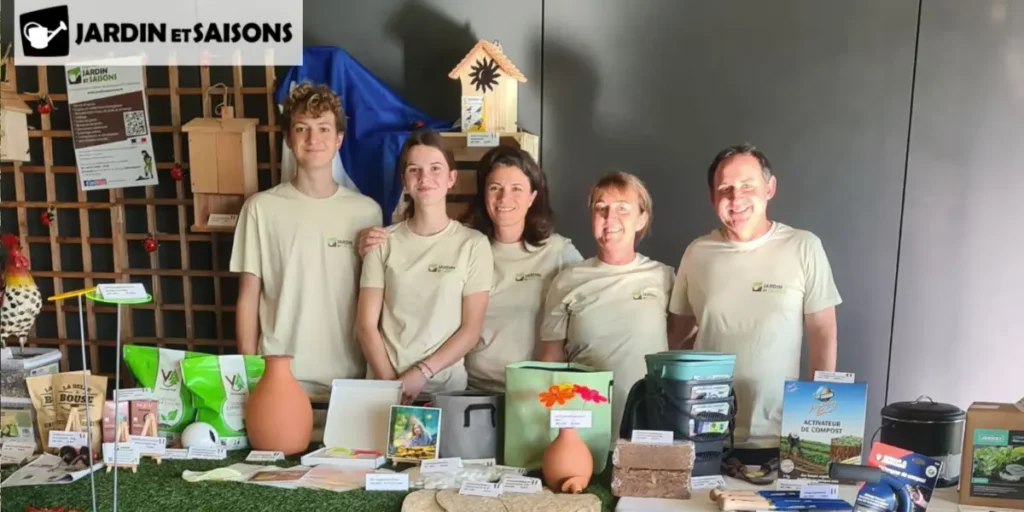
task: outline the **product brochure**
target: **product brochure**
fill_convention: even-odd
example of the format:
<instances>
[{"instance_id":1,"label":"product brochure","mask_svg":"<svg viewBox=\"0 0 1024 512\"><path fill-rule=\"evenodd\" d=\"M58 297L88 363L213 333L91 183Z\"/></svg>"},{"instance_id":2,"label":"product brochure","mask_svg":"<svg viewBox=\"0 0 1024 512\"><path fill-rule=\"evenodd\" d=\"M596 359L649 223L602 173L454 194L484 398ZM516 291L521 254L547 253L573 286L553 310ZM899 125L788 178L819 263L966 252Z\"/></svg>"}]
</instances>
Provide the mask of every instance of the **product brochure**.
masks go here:
<instances>
[{"instance_id":1,"label":"product brochure","mask_svg":"<svg viewBox=\"0 0 1024 512\"><path fill-rule=\"evenodd\" d=\"M931 497L940 472L941 462L937 460L897 447L877 442L873 444L867 465L881 470L882 475L878 482L864 482L855 501L855 510L862 511L892 512L896 511L925 512Z\"/></svg>"},{"instance_id":2,"label":"product brochure","mask_svg":"<svg viewBox=\"0 0 1024 512\"><path fill-rule=\"evenodd\" d=\"M867 385L863 383L846 383L807 381L787 381L784 388L779 479L810 482L851 483L834 481L828 477L828 463L833 462L857 465L861 464L867 402Z\"/></svg>"},{"instance_id":3,"label":"product brochure","mask_svg":"<svg viewBox=\"0 0 1024 512\"><path fill-rule=\"evenodd\" d=\"M67 465L59 456L43 452L39 457L19 469L1 483L0 487L8 487L38 485L63 484L72 483L90 474L90 469L82 464ZM104 465L101 461L93 465L92 470L100 470Z\"/></svg>"}]
</instances>

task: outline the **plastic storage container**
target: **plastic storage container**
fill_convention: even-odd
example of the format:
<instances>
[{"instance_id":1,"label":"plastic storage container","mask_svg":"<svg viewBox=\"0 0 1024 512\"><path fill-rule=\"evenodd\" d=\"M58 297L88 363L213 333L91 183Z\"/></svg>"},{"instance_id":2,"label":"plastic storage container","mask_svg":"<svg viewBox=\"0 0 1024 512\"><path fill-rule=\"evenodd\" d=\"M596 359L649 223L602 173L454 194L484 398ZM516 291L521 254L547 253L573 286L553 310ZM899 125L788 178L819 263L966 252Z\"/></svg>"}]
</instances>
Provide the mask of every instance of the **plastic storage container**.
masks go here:
<instances>
[{"instance_id":1,"label":"plastic storage container","mask_svg":"<svg viewBox=\"0 0 1024 512\"><path fill-rule=\"evenodd\" d=\"M653 377L680 381L699 380L728 379L732 377L736 355L713 352L706 352L686 350L675 350L646 355L647 375Z\"/></svg>"},{"instance_id":2,"label":"plastic storage container","mask_svg":"<svg viewBox=\"0 0 1024 512\"><path fill-rule=\"evenodd\" d=\"M18 347L4 349L4 355L0 362L0 396L10 398L29 398L29 394L25 379L32 376L58 373L60 369L61 354L59 349L35 347L26 347L22 349Z\"/></svg>"}]
</instances>

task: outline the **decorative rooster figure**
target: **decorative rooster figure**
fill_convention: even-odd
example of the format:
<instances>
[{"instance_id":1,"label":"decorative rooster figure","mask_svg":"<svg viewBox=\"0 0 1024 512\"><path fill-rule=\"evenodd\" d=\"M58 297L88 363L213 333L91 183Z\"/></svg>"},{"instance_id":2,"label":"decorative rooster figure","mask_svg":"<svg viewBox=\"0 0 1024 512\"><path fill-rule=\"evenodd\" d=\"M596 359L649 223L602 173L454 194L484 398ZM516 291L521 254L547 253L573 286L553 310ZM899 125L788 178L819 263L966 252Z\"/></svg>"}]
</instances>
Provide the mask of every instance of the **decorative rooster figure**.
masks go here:
<instances>
[{"instance_id":1,"label":"decorative rooster figure","mask_svg":"<svg viewBox=\"0 0 1024 512\"><path fill-rule=\"evenodd\" d=\"M9 233L0 235L0 240L7 251L7 261L4 270L4 293L0 307L0 343L5 347L8 337L18 337L19 346L23 349L37 316L41 312L42 302L41 294L30 273L28 260L20 251L17 238Z\"/></svg>"}]
</instances>

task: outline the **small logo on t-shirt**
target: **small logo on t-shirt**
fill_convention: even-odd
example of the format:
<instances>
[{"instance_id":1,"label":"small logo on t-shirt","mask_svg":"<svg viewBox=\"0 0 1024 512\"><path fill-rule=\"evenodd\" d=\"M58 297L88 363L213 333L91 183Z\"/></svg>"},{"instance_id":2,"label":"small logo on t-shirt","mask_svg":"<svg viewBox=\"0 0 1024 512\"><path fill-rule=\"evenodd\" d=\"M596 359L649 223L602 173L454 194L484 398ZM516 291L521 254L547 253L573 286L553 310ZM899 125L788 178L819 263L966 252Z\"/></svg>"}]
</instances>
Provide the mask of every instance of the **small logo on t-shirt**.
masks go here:
<instances>
[{"instance_id":1,"label":"small logo on t-shirt","mask_svg":"<svg viewBox=\"0 0 1024 512\"><path fill-rule=\"evenodd\" d=\"M450 265L434 264L430 264L428 267L428 271L432 273L450 273L455 271L455 266Z\"/></svg>"},{"instance_id":2,"label":"small logo on t-shirt","mask_svg":"<svg viewBox=\"0 0 1024 512\"><path fill-rule=\"evenodd\" d=\"M540 279L542 278L542 274L538 273L517 273L515 277L515 281L530 281Z\"/></svg>"},{"instance_id":3,"label":"small logo on t-shirt","mask_svg":"<svg viewBox=\"0 0 1024 512\"><path fill-rule=\"evenodd\" d=\"M758 293L780 293L784 292L784 286L777 284L758 281L752 284L752 291Z\"/></svg>"},{"instance_id":4,"label":"small logo on t-shirt","mask_svg":"<svg viewBox=\"0 0 1024 512\"><path fill-rule=\"evenodd\" d=\"M633 300L649 300L656 299L657 295L655 292L647 290L637 290L632 292L632 296Z\"/></svg>"},{"instance_id":5,"label":"small logo on t-shirt","mask_svg":"<svg viewBox=\"0 0 1024 512\"><path fill-rule=\"evenodd\" d=\"M326 242L328 247L334 248L343 247L353 247L354 245L353 241L336 238L327 238Z\"/></svg>"}]
</instances>

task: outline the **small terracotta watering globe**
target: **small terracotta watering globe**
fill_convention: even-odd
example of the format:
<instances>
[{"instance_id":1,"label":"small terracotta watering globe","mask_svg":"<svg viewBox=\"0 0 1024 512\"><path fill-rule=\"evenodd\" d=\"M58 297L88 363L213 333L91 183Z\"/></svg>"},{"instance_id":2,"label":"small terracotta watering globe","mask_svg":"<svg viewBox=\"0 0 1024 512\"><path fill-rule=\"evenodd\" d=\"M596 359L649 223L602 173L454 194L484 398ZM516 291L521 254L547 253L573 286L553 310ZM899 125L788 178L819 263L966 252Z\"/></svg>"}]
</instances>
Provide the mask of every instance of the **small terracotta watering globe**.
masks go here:
<instances>
[{"instance_id":1,"label":"small terracotta watering globe","mask_svg":"<svg viewBox=\"0 0 1024 512\"><path fill-rule=\"evenodd\" d=\"M575 428L562 428L554 441L544 451L542 462L542 472L546 486L554 490L559 490L564 493L582 493L589 483L593 473L593 457L587 445L579 436Z\"/></svg>"},{"instance_id":2,"label":"small terracotta watering globe","mask_svg":"<svg viewBox=\"0 0 1024 512\"><path fill-rule=\"evenodd\" d=\"M266 364L264 373L250 394L245 405L245 427L250 447L257 450L280 451L286 456L304 452L308 447L312 433L313 416L311 402L305 391L292 374L290 365L293 358L288 355L263 355Z\"/></svg>"}]
</instances>

